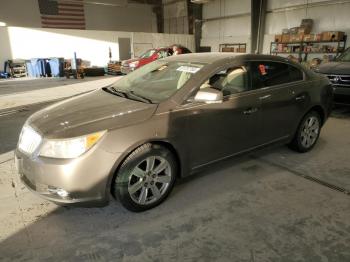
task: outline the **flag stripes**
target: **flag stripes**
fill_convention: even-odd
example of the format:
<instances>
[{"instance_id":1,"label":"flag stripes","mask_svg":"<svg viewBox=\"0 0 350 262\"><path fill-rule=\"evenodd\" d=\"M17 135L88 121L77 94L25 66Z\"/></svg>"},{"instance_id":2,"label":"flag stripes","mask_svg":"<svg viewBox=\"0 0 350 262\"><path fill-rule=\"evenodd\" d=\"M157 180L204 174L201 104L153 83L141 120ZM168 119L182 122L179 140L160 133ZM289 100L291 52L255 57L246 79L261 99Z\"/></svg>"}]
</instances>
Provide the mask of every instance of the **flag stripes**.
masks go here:
<instances>
[{"instance_id":1,"label":"flag stripes","mask_svg":"<svg viewBox=\"0 0 350 262\"><path fill-rule=\"evenodd\" d=\"M77 3L77 1L71 2L63 0L38 0L41 17L42 27L47 28L52 28L75 29L85 29L85 22L84 3Z\"/></svg>"}]
</instances>

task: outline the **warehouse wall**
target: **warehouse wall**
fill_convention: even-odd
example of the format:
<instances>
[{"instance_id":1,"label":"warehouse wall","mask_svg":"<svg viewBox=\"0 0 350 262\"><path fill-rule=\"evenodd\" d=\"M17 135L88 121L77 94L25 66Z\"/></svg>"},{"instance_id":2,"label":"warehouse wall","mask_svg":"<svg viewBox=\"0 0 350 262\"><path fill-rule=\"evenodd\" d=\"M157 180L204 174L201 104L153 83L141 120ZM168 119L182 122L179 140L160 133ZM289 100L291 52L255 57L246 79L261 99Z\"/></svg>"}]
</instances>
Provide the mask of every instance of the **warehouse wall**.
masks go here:
<instances>
[{"instance_id":1,"label":"warehouse wall","mask_svg":"<svg viewBox=\"0 0 350 262\"><path fill-rule=\"evenodd\" d=\"M11 51L7 58L18 59L43 58L48 57L57 57L72 58L74 53L77 52L77 57L90 61L92 65L101 66L105 65L109 58L108 59L109 48L111 48L114 59L118 60L119 58L118 37L131 37L131 33L123 32L104 31L82 30L45 29L36 28L8 27L8 34Z\"/></svg>"},{"instance_id":2,"label":"warehouse wall","mask_svg":"<svg viewBox=\"0 0 350 262\"><path fill-rule=\"evenodd\" d=\"M174 44L180 44L185 46L194 52L195 48L195 43L193 35L183 34L167 34L147 33L133 33L133 44L134 56L138 56L148 49L153 48L167 46Z\"/></svg>"},{"instance_id":3,"label":"warehouse wall","mask_svg":"<svg viewBox=\"0 0 350 262\"><path fill-rule=\"evenodd\" d=\"M0 27L0 39L1 43L0 58L0 71L2 71L3 70L4 62L5 61L11 57L9 57L11 54L11 49L8 32L6 27Z\"/></svg>"},{"instance_id":4,"label":"warehouse wall","mask_svg":"<svg viewBox=\"0 0 350 262\"><path fill-rule=\"evenodd\" d=\"M164 28L164 32L170 34L188 34L189 30L189 28L188 21L189 23L188 13L187 0L176 0L178 1L170 0L162 0L163 6Z\"/></svg>"},{"instance_id":5,"label":"warehouse wall","mask_svg":"<svg viewBox=\"0 0 350 262\"><path fill-rule=\"evenodd\" d=\"M91 62L91 66L105 66L109 60L109 48L111 48L113 60L119 60L119 52L118 37L131 38L131 49L134 55L139 55L148 49L153 47L168 46L175 43L185 45L194 51L194 39L193 35L145 33L140 33L113 31L81 30L48 29L34 28L11 27L0 27L0 36L2 48L0 54L0 70L2 70L4 61L10 59L25 59L36 58L57 57L72 58L75 51L78 57Z\"/></svg>"},{"instance_id":6,"label":"warehouse wall","mask_svg":"<svg viewBox=\"0 0 350 262\"><path fill-rule=\"evenodd\" d=\"M297 0L289 1L269 0L267 8L268 12L266 19L266 23L264 43L264 53L269 53L270 49L270 42L273 41L275 34L281 33L282 29L300 26L300 23L303 18L310 18L314 20L313 32L318 33L325 31L344 31L349 37L350 33L349 13L350 15L350 1L346 0L342 1L312 0ZM349 42L350 38L348 38L347 46L350 46ZM308 8L305 7L308 2Z\"/></svg>"},{"instance_id":7,"label":"warehouse wall","mask_svg":"<svg viewBox=\"0 0 350 262\"><path fill-rule=\"evenodd\" d=\"M91 30L104 30L138 32L157 32L157 22L156 15L153 13L151 5L133 4L129 4L123 7L117 7L102 5L93 5L85 5L86 29Z\"/></svg>"},{"instance_id":8,"label":"warehouse wall","mask_svg":"<svg viewBox=\"0 0 350 262\"><path fill-rule=\"evenodd\" d=\"M152 6L144 4L127 4L127 0L101 0L96 2L114 3L119 6L87 4L85 6L86 30L100 30L123 31L154 32L157 32L157 24L156 17L152 10ZM0 22L4 22L9 26L28 27L41 28L41 22L39 8L37 0L1 0L0 11Z\"/></svg>"},{"instance_id":9,"label":"warehouse wall","mask_svg":"<svg viewBox=\"0 0 350 262\"><path fill-rule=\"evenodd\" d=\"M201 46L210 46L212 51L219 51L219 45L227 43L247 43L247 50L250 50L250 30L251 25L250 10L251 6L250 1L232 0L214 0L203 5L203 19L204 20L202 27L202 35Z\"/></svg>"}]
</instances>

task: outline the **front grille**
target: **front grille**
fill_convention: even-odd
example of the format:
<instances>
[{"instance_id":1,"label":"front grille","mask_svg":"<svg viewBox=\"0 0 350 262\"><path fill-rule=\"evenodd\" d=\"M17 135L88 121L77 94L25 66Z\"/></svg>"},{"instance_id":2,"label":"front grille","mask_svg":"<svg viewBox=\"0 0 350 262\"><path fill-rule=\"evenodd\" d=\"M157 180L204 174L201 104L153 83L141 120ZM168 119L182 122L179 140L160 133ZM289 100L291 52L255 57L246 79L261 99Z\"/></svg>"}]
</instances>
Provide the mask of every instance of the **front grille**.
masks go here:
<instances>
[{"instance_id":1,"label":"front grille","mask_svg":"<svg viewBox=\"0 0 350 262\"><path fill-rule=\"evenodd\" d=\"M332 84L332 85L338 87L336 86L343 87L349 87L350 89L350 75L327 75L327 76Z\"/></svg>"}]
</instances>

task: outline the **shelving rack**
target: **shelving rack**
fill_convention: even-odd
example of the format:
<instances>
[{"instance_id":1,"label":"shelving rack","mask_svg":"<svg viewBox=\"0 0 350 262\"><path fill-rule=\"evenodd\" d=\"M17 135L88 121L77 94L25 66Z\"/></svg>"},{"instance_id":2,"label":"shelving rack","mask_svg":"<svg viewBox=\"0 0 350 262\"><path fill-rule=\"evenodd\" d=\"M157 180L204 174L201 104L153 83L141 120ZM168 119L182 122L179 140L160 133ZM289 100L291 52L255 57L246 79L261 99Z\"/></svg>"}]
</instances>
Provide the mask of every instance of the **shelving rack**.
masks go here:
<instances>
[{"instance_id":1,"label":"shelving rack","mask_svg":"<svg viewBox=\"0 0 350 262\"><path fill-rule=\"evenodd\" d=\"M246 52L246 48L247 44L245 43L234 43L230 44L220 44L219 47L220 52L233 52L244 53Z\"/></svg>"},{"instance_id":2,"label":"shelving rack","mask_svg":"<svg viewBox=\"0 0 350 262\"><path fill-rule=\"evenodd\" d=\"M307 60L307 58L309 54L333 54L337 56L342 53L345 50L347 37L346 34L343 39L338 41L312 41L290 42L271 42L270 47L270 54L278 55L281 54L297 54L300 62L304 61L305 63ZM306 51L307 47L311 47L315 44L337 44L336 49L336 51ZM287 46L290 51L277 51L278 49L278 45L280 45Z\"/></svg>"}]
</instances>

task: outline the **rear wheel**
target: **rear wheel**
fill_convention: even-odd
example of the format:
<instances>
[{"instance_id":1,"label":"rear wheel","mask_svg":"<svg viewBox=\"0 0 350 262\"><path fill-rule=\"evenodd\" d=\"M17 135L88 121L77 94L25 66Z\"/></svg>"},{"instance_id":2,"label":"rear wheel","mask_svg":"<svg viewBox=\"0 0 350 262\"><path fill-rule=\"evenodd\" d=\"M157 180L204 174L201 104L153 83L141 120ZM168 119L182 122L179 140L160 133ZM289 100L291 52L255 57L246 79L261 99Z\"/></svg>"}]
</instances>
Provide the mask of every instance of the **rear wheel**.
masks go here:
<instances>
[{"instance_id":1,"label":"rear wheel","mask_svg":"<svg viewBox=\"0 0 350 262\"><path fill-rule=\"evenodd\" d=\"M300 124L293 140L290 144L289 147L294 150L302 153L310 151L315 145L319 137L321 128L321 119L319 114L315 111L312 111L305 115Z\"/></svg>"},{"instance_id":2,"label":"rear wheel","mask_svg":"<svg viewBox=\"0 0 350 262\"><path fill-rule=\"evenodd\" d=\"M159 145L145 144L134 151L130 155L123 163L116 177L113 190L115 195L121 202L123 206L129 210L137 212L143 211L154 207L160 204L169 194L173 187L177 173L177 163L172 153L166 148Z\"/></svg>"}]
</instances>

